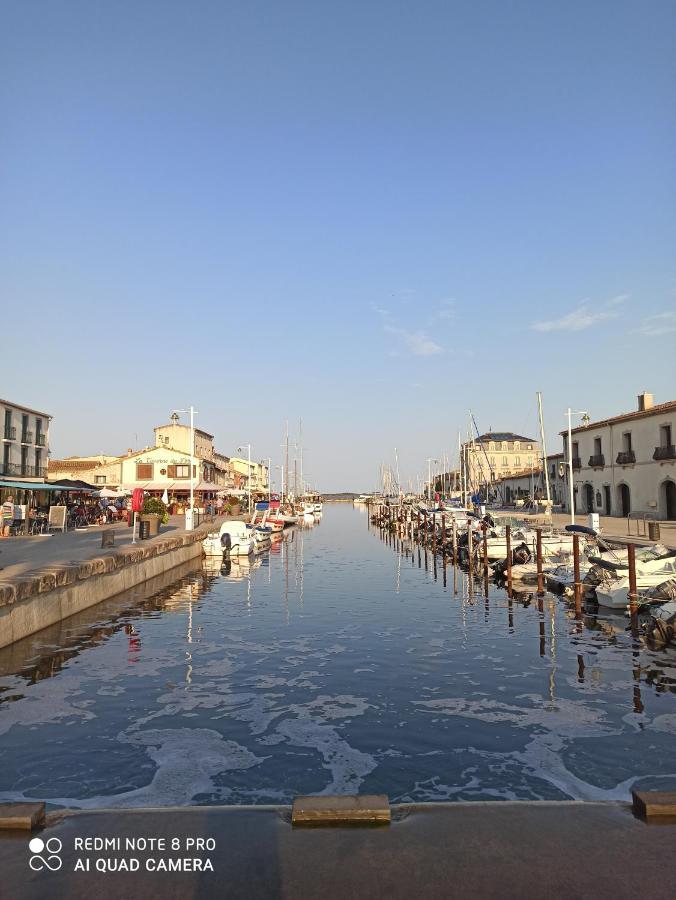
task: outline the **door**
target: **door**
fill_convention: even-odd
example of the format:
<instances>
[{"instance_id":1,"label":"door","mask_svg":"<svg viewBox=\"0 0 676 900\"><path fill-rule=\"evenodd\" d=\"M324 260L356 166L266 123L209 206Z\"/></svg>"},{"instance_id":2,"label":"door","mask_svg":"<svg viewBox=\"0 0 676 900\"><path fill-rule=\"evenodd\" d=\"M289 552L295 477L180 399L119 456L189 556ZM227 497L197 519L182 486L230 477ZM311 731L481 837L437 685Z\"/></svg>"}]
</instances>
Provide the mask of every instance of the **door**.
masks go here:
<instances>
[{"instance_id":1,"label":"door","mask_svg":"<svg viewBox=\"0 0 676 900\"><path fill-rule=\"evenodd\" d=\"M612 514L611 509L611 491L609 485L604 485L604 509L605 515L609 516Z\"/></svg>"},{"instance_id":2,"label":"door","mask_svg":"<svg viewBox=\"0 0 676 900\"><path fill-rule=\"evenodd\" d=\"M624 484L619 484L618 489L619 499L622 517L625 517L629 515L631 509L630 498L630 491L628 485Z\"/></svg>"},{"instance_id":3,"label":"door","mask_svg":"<svg viewBox=\"0 0 676 900\"><path fill-rule=\"evenodd\" d=\"M670 480L666 480L662 486L664 505L665 518L668 520L676 520L676 484Z\"/></svg>"},{"instance_id":4,"label":"door","mask_svg":"<svg viewBox=\"0 0 676 900\"><path fill-rule=\"evenodd\" d=\"M594 493L593 488L591 484L585 484L584 489L584 495L586 512L590 513L594 512Z\"/></svg>"}]
</instances>

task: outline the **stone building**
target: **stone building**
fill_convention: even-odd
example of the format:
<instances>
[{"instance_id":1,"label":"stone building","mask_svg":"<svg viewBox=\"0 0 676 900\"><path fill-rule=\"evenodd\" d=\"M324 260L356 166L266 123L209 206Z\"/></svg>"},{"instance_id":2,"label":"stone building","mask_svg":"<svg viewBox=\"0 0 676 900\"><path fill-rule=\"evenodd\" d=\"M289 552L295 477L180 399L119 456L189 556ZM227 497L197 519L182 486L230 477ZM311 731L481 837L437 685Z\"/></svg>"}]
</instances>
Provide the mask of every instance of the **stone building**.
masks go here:
<instances>
[{"instance_id":1,"label":"stone building","mask_svg":"<svg viewBox=\"0 0 676 900\"><path fill-rule=\"evenodd\" d=\"M2 455L0 459L0 488L2 481L20 480L22 482L44 481L47 469L47 463L49 452L49 427L53 416L6 400L0 400L0 414L3 418Z\"/></svg>"},{"instance_id":2,"label":"stone building","mask_svg":"<svg viewBox=\"0 0 676 900\"><path fill-rule=\"evenodd\" d=\"M653 394L639 394L637 410L572 428L572 461L575 510L581 513L596 512L602 515L624 516L646 514L654 518L676 520L676 454L674 443L676 428L676 400L654 405ZM563 431L566 486L563 499L567 511L569 507L567 431Z\"/></svg>"},{"instance_id":3,"label":"stone building","mask_svg":"<svg viewBox=\"0 0 676 900\"><path fill-rule=\"evenodd\" d=\"M463 445L463 456L466 461L470 485L475 489L488 482L494 482L508 475L541 468L541 453L539 443L534 439L510 432L494 432L490 431Z\"/></svg>"}]
</instances>

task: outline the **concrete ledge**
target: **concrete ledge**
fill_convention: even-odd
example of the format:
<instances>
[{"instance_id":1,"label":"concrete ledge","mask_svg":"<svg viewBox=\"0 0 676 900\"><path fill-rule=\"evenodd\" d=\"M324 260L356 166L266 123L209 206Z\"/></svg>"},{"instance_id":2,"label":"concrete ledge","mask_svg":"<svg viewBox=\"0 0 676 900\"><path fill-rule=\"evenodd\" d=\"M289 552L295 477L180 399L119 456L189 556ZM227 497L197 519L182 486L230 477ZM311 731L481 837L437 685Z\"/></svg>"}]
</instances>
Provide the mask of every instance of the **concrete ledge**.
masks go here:
<instances>
[{"instance_id":1,"label":"concrete ledge","mask_svg":"<svg viewBox=\"0 0 676 900\"><path fill-rule=\"evenodd\" d=\"M8 645L98 603L138 585L202 554L201 542L215 525L201 525L193 531L157 537L148 542L124 545L115 551L79 562L53 563L13 581L0 582L0 648Z\"/></svg>"},{"instance_id":2,"label":"concrete ledge","mask_svg":"<svg viewBox=\"0 0 676 900\"><path fill-rule=\"evenodd\" d=\"M389 824L391 820L389 801L386 795L344 795L340 796L309 796L294 798L291 821L293 826L377 825Z\"/></svg>"},{"instance_id":3,"label":"concrete ledge","mask_svg":"<svg viewBox=\"0 0 676 900\"><path fill-rule=\"evenodd\" d=\"M676 792L664 792L636 791L632 790L633 808L635 813L645 818L657 816L669 816L676 817Z\"/></svg>"},{"instance_id":4,"label":"concrete ledge","mask_svg":"<svg viewBox=\"0 0 676 900\"><path fill-rule=\"evenodd\" d=\"M0 804L0 829L9 830L32 830L42 824L45 820L45 802L37 803L16 803Z\"/></svg>"}]
</instances>

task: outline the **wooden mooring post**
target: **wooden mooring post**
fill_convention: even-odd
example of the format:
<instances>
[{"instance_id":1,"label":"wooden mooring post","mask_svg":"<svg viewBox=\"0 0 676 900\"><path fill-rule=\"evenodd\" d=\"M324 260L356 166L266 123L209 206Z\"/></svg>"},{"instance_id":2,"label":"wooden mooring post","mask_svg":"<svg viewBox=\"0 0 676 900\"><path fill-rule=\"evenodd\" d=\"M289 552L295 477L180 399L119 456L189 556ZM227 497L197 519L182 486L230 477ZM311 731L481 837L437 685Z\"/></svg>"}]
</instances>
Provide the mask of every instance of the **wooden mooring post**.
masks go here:
<instances>
[{"instance_id":1,"label":"wooden mooring post","mask_svg":"<svg viewBox=\"0 0 676 900\"><path fill-rule=\"evenodd\" d=\"M488 569L488 557L487 534L488 525L484 522L482 525L482 533L483 555L483 562L484 574L487 575Z\"/></svg>"},{"instance_id":2,"label":"wooden mooring post","mask_svg":"<svg viewBox=\"0 0 676 900\"><path fill-rule=\"evenodd\" d=\"M536 528L536 554L537 576L537 592L542 594L544 589L542 563L542 528Z\"/></svg>"},{"instance_id":3,"label":"wooden mooring post","mask_svg":"<svg viewBox=\"0 0 676 900\"><path fill-rule=\"evenodd\" d=\"M573 554L574 576L574 596L575 600L576 616L581 615L581 607L582 587L580 575L579 538L579 534L573 534Z\"/></svg>"},{"instance_id":4,"label":"wooden mooring post","mask_svg":"<svg viewBox=\"0 0 676 900\"><path fill-rule=\"evenodd\" d=\"M452 544L453 558L454 566L457 565L457 560L458 554L457 549L457 522L454 516L453 520L452 531Z\"/></svg>"},{"instance_id":5,"label":"wooden mooring post","mask_svg":"<svg viewBox=\"0 0 676 900\"><path fill-rule=\"evenodd\" d=\"M628 544L628 551L629 587L629 607L632 633L635 637L638 633L638 599L636 575L635 544Z\"/></svg>"},{"instance_id":6,"label":"wooden mooring post","mask_svg":"<svg viewBox=\"0 0 676 900\"><path fill-rule=\"evenodd\" d=\"M512 564L511 541L511 526L507 525L505 528L506 545L507 559L507 573L508 591L511 592L512 578Z\"/></svg>"}]
</instances>

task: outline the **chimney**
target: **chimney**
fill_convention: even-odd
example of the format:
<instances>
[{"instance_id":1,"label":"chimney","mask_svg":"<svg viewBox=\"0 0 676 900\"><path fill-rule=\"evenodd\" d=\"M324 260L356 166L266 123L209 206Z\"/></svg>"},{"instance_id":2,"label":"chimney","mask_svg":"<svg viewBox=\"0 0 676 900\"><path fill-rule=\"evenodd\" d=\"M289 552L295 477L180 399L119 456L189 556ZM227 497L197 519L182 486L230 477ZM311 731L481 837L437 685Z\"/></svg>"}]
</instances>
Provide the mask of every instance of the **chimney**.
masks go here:
<instances>
[{"instance_id":1,"label":"chimney","mask_svg":"<svg viewBox=\"0 0 676 900\"><path fill-rule=\"evenodd\" d=\"M646 411L650 409L654 406L654 401L653 394L644 392L640 395L638 395L638 411Z\"/></svg>"},{"instance_id":2,"label":"chimney","mask_svg":"<svg viewBox=\"0 0 676 900\"><path fill-rule=\"evenodd\" d=\"M129 458L133 454L133 450L132 448L128 448L127 451L127 455Z\"/></svg>"}]
</instances>

